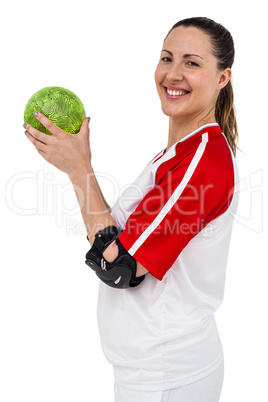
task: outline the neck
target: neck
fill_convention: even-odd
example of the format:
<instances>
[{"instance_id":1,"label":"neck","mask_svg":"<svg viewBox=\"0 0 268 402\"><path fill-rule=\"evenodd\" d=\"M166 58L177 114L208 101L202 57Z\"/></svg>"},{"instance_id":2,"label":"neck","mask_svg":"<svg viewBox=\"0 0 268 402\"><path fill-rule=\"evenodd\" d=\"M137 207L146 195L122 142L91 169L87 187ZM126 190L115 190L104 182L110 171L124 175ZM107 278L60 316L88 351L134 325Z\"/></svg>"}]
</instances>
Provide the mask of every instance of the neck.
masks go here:
<instances>
[{"instance_id":1,"label":"neck","mask_svg":"<svg viewBox=\"0 0 268 402\"><path fill-rule=\"evenodd\" d=\"M215 119L213 116L212 118L204 120L199 120L199 123L195 120L191 121L186 121L185 119L182 121L175 118L170 118L169 121L169 129L167 150L173 145L179 141L192 132L196 130L206 124L208 124L215 123Z\"/></svg>"}]
</instances>

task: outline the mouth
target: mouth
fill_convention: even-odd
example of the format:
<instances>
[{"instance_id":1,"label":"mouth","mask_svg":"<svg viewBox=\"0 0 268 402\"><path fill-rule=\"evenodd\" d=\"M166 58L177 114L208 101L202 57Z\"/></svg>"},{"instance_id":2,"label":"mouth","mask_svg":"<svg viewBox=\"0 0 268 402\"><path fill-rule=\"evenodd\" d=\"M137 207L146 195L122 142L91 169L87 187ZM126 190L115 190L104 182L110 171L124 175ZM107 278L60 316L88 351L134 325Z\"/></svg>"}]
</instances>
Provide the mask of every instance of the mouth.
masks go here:
<instances>
[{"instance_id":1,"label":"mouth","mask_svg":"<svg viewBox=\"0 0 268 402\"><path fill-rule=\"evenodd\" d=\"M181 88L172 88L164 87L166 94L166 96L170 99L177 99L185 96L189 94L190 92Z\"/></svg>"}]
</instances>

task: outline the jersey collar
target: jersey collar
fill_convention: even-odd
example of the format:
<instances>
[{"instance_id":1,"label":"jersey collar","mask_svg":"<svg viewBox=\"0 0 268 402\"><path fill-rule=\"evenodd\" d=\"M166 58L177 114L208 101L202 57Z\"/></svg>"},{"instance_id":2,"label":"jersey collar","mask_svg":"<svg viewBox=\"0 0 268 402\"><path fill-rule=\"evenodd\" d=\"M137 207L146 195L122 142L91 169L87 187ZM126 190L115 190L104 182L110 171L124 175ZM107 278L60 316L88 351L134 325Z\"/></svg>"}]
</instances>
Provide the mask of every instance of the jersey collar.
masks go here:
<instances>
[{"instance_id":1,"label":"jersey collar","mask_svg":"<svg viewBox=\"0 0 268 402\"><path fill-rule=\"evenodd\" d=\"M166 151L166 149L162 150L163 154L170 151L171 149L175 149L178 144L186 141L197 134L202 134L206 132L207 131L214 131L208 129L215 127L217 132L221 133L222 132L218 124L219 123L211 123L202 126L197 129L184 137L180 140L174 144Z\"/></svg>"},{"instance_id":2,"label":"jersey collar","mask_svg":"<svg viewBox=\"0 0 268 402\"><path fill-rule=\"evenodd\" d=\"M161 160L165 159L167 160L176 155L176 148L180 142L181 143L182 143L188 140L198 134L202 134L206 132L211 132L215 131L219 133L219 134L222 133L220 126L216 123L211 123L202 126L192 132L174 144L166 151L166 148L157 155L155 157L150 163L154 163L161 158Z\"/></svg>"}]
</instances>

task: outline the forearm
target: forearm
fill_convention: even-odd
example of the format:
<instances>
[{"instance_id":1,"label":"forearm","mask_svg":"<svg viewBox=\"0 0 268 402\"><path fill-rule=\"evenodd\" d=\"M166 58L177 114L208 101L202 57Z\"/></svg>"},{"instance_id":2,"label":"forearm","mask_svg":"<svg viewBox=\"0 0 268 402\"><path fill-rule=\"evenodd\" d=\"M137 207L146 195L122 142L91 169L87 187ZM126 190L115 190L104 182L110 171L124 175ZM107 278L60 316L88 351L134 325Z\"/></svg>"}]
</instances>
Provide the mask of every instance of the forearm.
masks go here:
<instances>
[{"instance_id":1,"label":"forearm","mask_svg":"<svg viewBox=\"0 0 268 402\"><path fill-rule=\"evenodd\" d=\"M89 240L92 246L95 236L98 231L103 229L108 226L117 226L116 222L110 213L110 208L104 198L99 186L92 167L91 166L86 169L82 170L74 175L69 176L74 188L80 206L81 212L87 231ZM112 262L118 255L118 247L114 242L104 251L103 256L108 262ZM139 277L149 272L137 261L137 269L136 276Z\"/></svg>"},{"instance_id":2,"label":"forearm","mask_svg":"<svg viewBox=\"0 0 268 402\"><path fill-rule=\"evenodd\" d=\"M93 169L92 167L92 171L94 175L96 180L95 179L97 187L97 188L104 204L105 205L108 212L111 212L111 208L106 201L106 200L101 190L96 176L93 170Z\"/></svg>"},{"instance_id":3,"label":"forearm","mask_svg":"<svg viewBox=\"0 0 268 402\"><path fill-rule=\"evenodd\" d=\"M99 230L111 225L115 226L117 225L114 219L110 213L110 208L106 202L101 191L94 173L93 169L90 165L86 168L81 169L72 174L70 174L69 177L73 185L80 207L82 216L86 229L90 243L93 244L95 235Z\"/></svg>"},{"instance_id":4,"label":"forearm","mask_svg":"<svg viewBox=\"0 0 268 402\"><path fill-rule=\"evenodd\" d=\"M95 234L99 231L109 226L117 226L116 222L110 213L111 209L105 200L99 186L90 162L91 156L89 141L88 117L83 120L79 133L74 136L62 130L49 120L46 116L41 113L37 113L36 118L52 133L51 137L27 124L25 127L27 136L41 155L50 163L62 171L67 173L73 185L78 200L90 243L93 244L95 239ZM103 254L108 261L112 262L118 255L118 247L113 241ZM137 262L137 277L146 269Z\"/></svg>"}]
</instances>

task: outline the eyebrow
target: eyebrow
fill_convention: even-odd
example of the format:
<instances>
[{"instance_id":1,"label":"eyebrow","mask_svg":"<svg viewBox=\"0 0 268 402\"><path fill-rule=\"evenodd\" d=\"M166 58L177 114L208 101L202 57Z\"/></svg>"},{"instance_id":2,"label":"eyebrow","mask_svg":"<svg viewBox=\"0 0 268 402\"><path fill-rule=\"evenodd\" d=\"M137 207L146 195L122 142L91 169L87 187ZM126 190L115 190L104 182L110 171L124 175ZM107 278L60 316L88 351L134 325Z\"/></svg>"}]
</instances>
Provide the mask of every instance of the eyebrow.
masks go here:
<instances>
[{"instance_id":1,"label":"eyebrow","mask_svg":"<svg viewBox=\"0 0 268 402\"><path fill-rule=\"evenodd\" d=\"M198 57L202 59L204 58L196 54L185 54L184 53L183 58L188 58L194 56ZM165 49L162 49L162 53L164 51L168 53L172 56L173 56L172 52L169 51Z\"/></svg>"}]
</instances>

